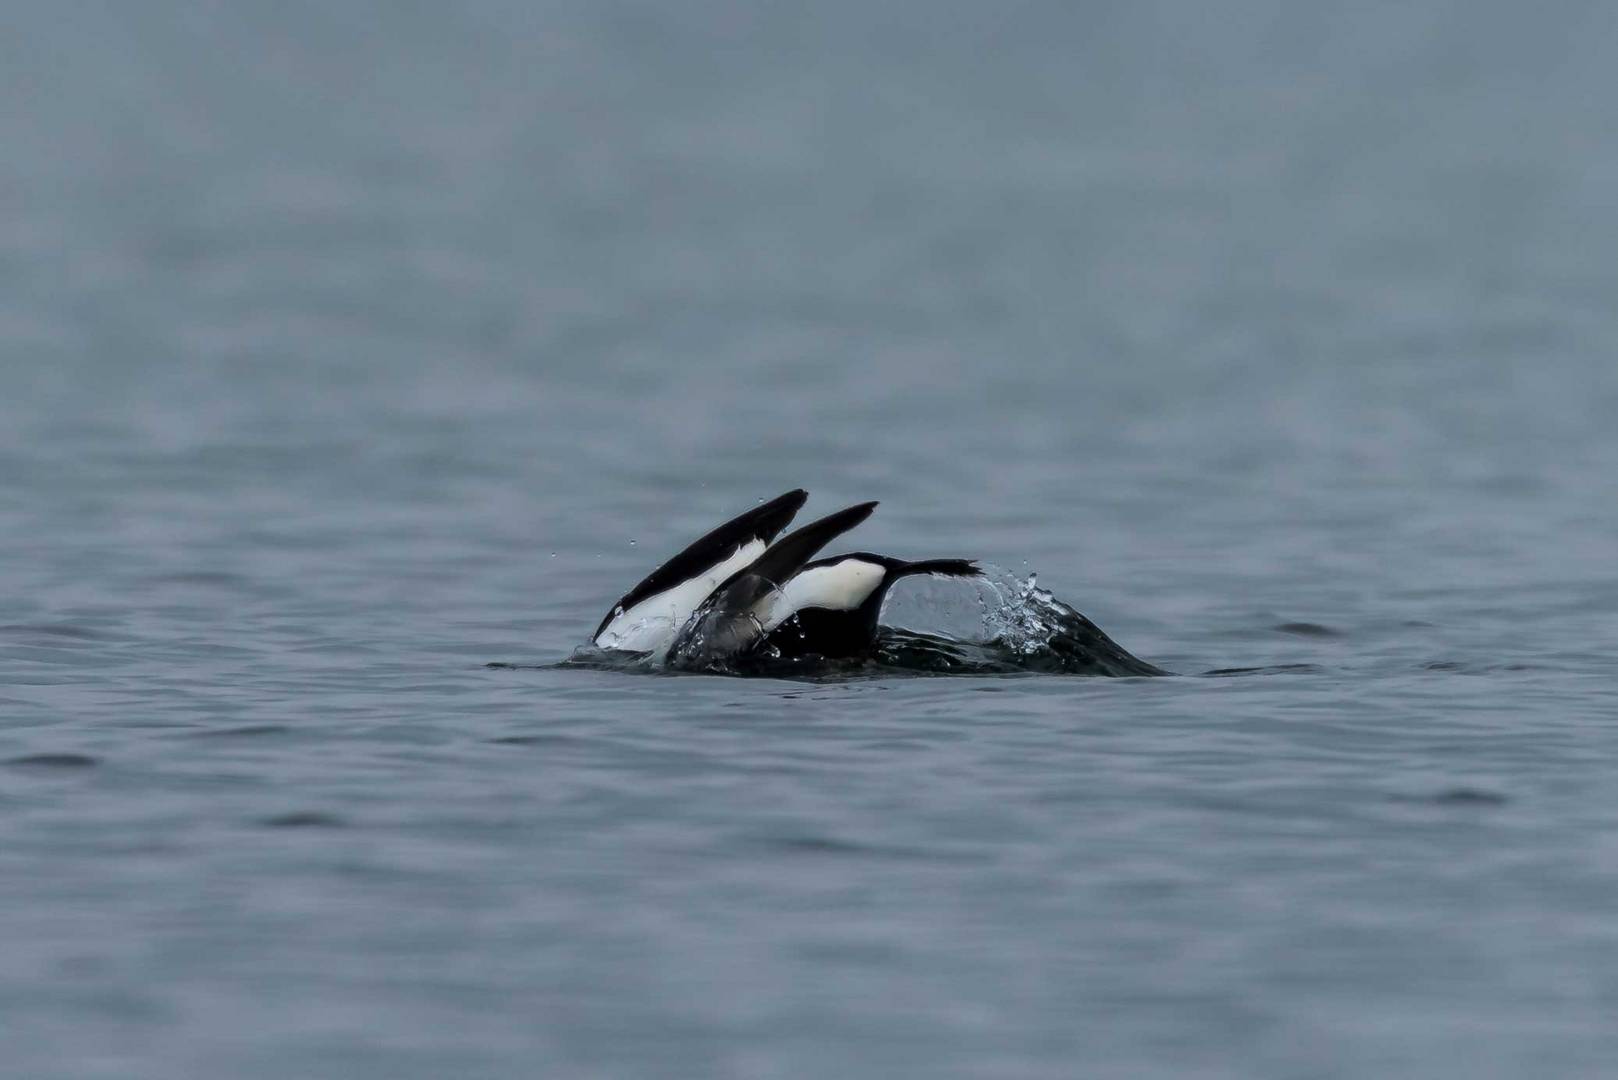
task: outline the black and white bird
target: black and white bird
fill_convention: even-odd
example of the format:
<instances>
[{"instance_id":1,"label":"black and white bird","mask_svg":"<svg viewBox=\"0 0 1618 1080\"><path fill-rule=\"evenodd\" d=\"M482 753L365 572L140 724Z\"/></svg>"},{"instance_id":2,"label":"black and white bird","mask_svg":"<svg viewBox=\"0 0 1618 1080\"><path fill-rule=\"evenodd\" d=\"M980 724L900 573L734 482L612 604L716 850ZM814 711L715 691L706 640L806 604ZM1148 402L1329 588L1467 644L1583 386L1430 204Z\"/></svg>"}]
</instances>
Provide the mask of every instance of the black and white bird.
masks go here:
<instances>
[{"instance_id":1,"label":"black and white bird","mask_svg":"<svg viewBox=\"0 0 1618 1080\"><path fill-rule=\"evenodd\" d=\"M598 649L683 670L735 673L753 660L858 659L877 654L881 608L893 584L906 577L924 575L959 578L984 576L973 561L961 559L904 560L862 551L815 559L827 543L866 520L878 504L871 502L848 507L777 538L808 499L804 490L794 490L737 516L689 545L623 596L602 619L591 639ZM1047 624L1035 654L1016 641L1014 655L992 670L1034 670L1093 675L1135 676L1168 674L1164 670L1131 655L1080 613L1046 594L1023 598ZM952 654L945 667L952 669L961 656Z\"/></svg>"},{"instance_id":2,"label":"black and white bird","mask_svg":"<svg viewBox=\"0 0 1618 1080\"><path fill-rule=\"evenodd\" d=\"M666 650L692 615L720 584L762 556L773 539L788 525L807 499L807 491L796 489L752 509L715 528L663 564L617 601L591 637L596 647L606 650L639 653L660 653Z\"/></svg>"},{"instance_id":3,"label":"black and white bird","mask_svg":"<svg viewBox=\"0 0 1618 1080\"><path fill-rule=\"evenodd\" d=\"M613 606L593 634L593 643L603 650L660 656L673 667L704 668L762 651L774 656L848 658L867 654L875 644L881 606L889 588L902 577L923 574L963 577L979 574L973 562L955 559L910 562L863 551L810 562L828 542L867 519L878 503L868 502L845 508L776 539L808 498L803 490L794 490L732 519L696 541L653 572Z\"/></svg>"}]
</instances>

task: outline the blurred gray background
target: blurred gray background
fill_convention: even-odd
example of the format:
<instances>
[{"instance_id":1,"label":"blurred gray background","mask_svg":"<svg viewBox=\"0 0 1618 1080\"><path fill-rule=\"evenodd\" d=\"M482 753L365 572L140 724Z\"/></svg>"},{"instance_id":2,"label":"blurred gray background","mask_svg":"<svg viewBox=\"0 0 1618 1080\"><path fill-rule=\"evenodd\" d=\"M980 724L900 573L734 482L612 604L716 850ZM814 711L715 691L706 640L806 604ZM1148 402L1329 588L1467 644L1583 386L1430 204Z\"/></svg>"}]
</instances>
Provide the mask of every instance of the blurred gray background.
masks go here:
<instances>
[{"instance_id":1,"label":"blurred gray background","mask_svg":"<svg viewBox=\"0 0 1618 1080\"><path fill-rule=\"evenodd\" d=\"M1591 2L1201 3L148 3L0 3L0 1067L28 1076L990 1075L1599 1075L1618 1054L1612 859L1618 496L1618 7ZM917 680L805 686L481 668L562 659L629 583L714 522L796 485L817 509L881 498L857 545L905 556L968 556L1031 572L1141 655L1180 670L1312 664L1302 676L1107 685L1060 680Z\"/></svg>"}]
</instances>

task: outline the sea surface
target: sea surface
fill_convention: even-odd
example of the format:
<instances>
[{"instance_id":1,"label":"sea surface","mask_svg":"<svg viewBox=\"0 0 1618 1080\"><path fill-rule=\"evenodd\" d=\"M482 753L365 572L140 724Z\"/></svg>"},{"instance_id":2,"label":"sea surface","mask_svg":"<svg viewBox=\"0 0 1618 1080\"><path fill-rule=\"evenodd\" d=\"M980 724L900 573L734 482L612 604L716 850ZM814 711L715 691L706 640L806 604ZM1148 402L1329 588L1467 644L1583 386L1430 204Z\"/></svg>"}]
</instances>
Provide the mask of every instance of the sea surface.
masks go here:
<instances>
[{"instance_id":1,"label":"sea surface","mask_svg":"<svg viewBox=\"0 0 1618 1080\"><path fill-rule=\"evenodd\" d=\"M1592 3L1062 3L184 2L0 4L0 1076L24 1078L988 1077L1487 1078L1613 1076L1618 1039L1618 6ZM1049 590L1170 677L676 677L559 667L630 584L714 523L799 485L813 514L881 499L849 545L909 558L976 557ZM919 629L953 601L907 583L891 618Z\"/></svg>"}]
</instances>

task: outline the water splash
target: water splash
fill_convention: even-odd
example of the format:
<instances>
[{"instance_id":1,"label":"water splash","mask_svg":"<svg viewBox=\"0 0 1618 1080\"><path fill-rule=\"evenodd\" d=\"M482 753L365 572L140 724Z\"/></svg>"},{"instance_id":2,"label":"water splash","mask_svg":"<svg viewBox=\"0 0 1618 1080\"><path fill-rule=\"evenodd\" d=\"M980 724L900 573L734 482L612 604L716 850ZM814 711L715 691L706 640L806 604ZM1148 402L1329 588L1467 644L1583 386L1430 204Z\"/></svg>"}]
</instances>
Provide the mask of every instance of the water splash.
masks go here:
<instances>
[{"instance_id":1,"label":"water splash","mask_svg":"<svg viewBox=\"0 0 1618 1080\"><path fill-rule=\"evenodd\" d=\"M1082 613L1056 598L1050 591L1039 587L1034 572L1021 579L1004 568L989 566L978 581L988 599L983 606L984 643L1007 657L1014 658L1023 670L1110 676L1164 675L1169 673L1128 653Z\"/></svg>"}]
</instances>

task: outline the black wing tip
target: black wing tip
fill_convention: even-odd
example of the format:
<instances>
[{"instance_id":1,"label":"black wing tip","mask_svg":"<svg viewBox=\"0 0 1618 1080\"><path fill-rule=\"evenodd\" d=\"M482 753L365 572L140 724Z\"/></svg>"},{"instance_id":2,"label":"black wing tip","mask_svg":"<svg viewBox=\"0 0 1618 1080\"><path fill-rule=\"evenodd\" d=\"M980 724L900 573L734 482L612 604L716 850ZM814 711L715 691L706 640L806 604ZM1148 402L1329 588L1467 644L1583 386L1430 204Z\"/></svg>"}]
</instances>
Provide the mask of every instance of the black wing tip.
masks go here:
<instances>
[{"instance_id":1,"label":"black wing tip","mask_svg":"<svg viewBox=\"0 0 1618 1080\"><path fill-rule=\"evenodd\" d=\"M801 527L782 539L781 543L804 540L811 537L821 537L816 548L843 532L847 531L870 516L879 503L873 501L854 505L826 515Z\"/></svg>"},{"instance_id":2,"label":"black wing tip","mask_svg":"<svg viewBox=\"0 0 1618 1080\"><path fill-rule=\"evenodd\" d=\"M862 520L871 515L879 504L877 500L851 506L827 516L823 521Z\"/></svg>"},{"instance_id":3,"label":"black wing tip","mask_svg":"<svg viewBox=\"0 0 1618 1080\"><path fill-rule=\"evenodd\" d=\"M879 504L874 501L853 505L826 515L800 527L791 534L783 538L783 542L804 538L814 535L824 533L826 542L842 532L847 531L867 518Z\"/></svg>"},{"instance_id":4,"label":"black wing tip","mask_svg":"<svg viewBox=\"0 0 1618 1080\"><path fill-rule=\"evenodd\" d=\"M849 506L820 518L799 530L801 534L825 531L825 542L836 536L853 528L868 518L880 503L874 501Z\"/></svg>"},{"instance_id":5,"label":"black wing tip","mask_svg":"<svg viewBox=\"0 0 1618 1080\"><path fill-rule=\"evenodd\" d=\"M744 516L755 524L756 537L767 543L774 539L792 520L808 499L808 492L803 489L794 489L762 504Z\"/></svg>"},{"instance_id":6,"label":"black wing tip","mask_svg":"<svg viewBox=\"0 0 1618 1080\"><path fill-rule=\"evenodd\" d=\"M790 505L795 509L801 508L808 499L808 492L804 489L799 488L790 490L763 504L760 509Z\"/></svg>"}]
</instances>

